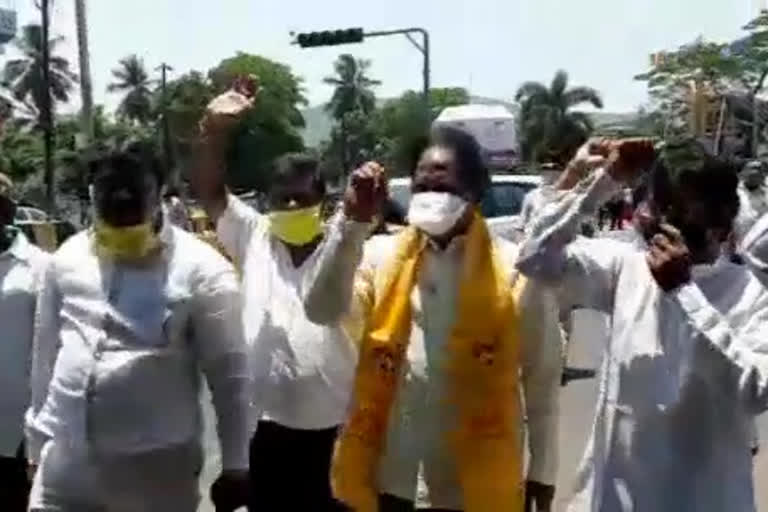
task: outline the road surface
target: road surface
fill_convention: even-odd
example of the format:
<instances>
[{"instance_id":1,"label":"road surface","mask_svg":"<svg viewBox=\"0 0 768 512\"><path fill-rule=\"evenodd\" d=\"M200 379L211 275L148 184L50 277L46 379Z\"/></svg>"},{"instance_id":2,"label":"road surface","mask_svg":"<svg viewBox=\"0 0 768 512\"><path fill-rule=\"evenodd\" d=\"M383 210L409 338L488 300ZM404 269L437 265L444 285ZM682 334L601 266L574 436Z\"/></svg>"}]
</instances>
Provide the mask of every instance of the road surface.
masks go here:
<instances>
[{"instance_id":1,"label":"road surface","mask_svg":"<svg viewBox=\"0 0 768 512\"><path fill-rule=\"evenodd\" d=\"M586 440L590 431L594 404L596 399L596 379L570 383L564 390L561 398L560 437L561 462L557 487L558 491L556 498L556 512L564 511L572 488L574 475L582 454ZM758 429L764 446L756 460L755 479L759 512L768 512L768 414L758 420ZM206 407L206 421L207 429L205 438L207 453L206 463L201 484L203 496L207 496L207 490L218 472L219 460L215 437L211 427L213 421L210 407ZM581 365L597 365L598 352L593 349L594 345L584 341L572 344L568 359ZM200 508L200 512L214 512L211 506L205 499Z\"/></svg>"}]
</instances>

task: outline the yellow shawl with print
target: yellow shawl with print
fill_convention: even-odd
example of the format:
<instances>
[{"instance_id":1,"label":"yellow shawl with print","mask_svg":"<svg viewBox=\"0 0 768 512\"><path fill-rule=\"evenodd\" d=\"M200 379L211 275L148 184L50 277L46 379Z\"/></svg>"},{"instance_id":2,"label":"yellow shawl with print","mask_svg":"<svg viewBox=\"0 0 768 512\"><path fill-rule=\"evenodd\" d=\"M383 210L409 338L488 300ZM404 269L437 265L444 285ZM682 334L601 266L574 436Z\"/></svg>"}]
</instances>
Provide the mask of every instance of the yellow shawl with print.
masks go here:
<instances>
[{"instance_id":1,"label":"yellow shawl with print","mask_svg":"<svg viewBox=\"0 0 768 512\"><path fill-rule=\"evenodd\" d=\"M522 455L519 381L520 355L519 322L515 297L524 284L521 278L511 290L509 275L495 251L484 219L477 212L467 237L458 300L458 313L447 348L447 371L452 384L450 398L459 414L456 428L448 433L447 444L455 452L465 508L466 512L520 512L523 508ZM361 348L350 414L337 442L331 477L335 496L358 512L377 512L377 476L380 457L385 449L389 418L405 361L411 328L411 293L417 281L426 239L417 229L408 228L397 235L395 258L377 271L375 299Z\"/></svg>"}]
</instances>

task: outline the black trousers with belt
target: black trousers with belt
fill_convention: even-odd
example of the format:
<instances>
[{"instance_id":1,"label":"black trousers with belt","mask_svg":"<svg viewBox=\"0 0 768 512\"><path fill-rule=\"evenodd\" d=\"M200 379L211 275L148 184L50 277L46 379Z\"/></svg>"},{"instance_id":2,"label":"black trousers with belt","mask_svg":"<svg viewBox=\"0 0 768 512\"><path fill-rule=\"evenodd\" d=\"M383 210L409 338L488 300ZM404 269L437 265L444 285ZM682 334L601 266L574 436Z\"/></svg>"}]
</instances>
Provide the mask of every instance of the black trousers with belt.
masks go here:
<instances>
[{"instance_id":1,"label":"black trousers with belt","mask_svg":"<svg viewBox=\"0 0 768 512\"><path fill-rule=\"evenodd\" d=\"M4 512L26 512L27 508L30 486L27 475L27 462L25 457L23 444L21 445L15 457L0 457L0 510Z\"/></svg>"}]
</instances>

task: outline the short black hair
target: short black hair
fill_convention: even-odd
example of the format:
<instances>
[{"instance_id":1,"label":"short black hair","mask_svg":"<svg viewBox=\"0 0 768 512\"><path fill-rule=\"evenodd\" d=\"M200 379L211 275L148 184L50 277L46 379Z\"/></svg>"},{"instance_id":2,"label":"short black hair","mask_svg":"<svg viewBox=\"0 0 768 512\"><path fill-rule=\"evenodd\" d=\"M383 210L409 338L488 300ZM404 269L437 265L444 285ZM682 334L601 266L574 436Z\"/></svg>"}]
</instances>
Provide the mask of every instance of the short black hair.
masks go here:
<instances>
[{"instance_id":1,"label":"short black hair","mask_svg":"<svg viewBox=\"0 0 768 512\"><path fill-rule=\"evenodd\" d=\"M88 161L89 169L89 183L93 183L98 175L103 171L107 171L131 173L142 172L151 174L156 180L159 188L165 184L166 177L164 167L152 142L144 140L130 140L122 144L106 145L95 149L92 158Z\"/></svg>"},{"instance_id":2,"label":"short black hair","mask_svg":"<svg viewBox=\"0 0 768 512\"><path fill-rule=\"evenodd\" d=\"M739 181L738 172L739 168L734 161L712 154L697 141L688 140L683 142L668 144L660 150L649 178L649 185L655 203L663 209L670 205L676 193L685 190L692 192L698 200L703 201L711 215L709 221L716 227L730 230L739 211L738 185Z\"/></svg>"},{"instance_id":3,"label":"short black hair","mask_svg":"<svg viewBox=\"0 0 768 512\"><path fill-rule=\"evenodd\" d=\"M284 184L291 182L301 177L312 176L315 189L320 196L325 197L327 189L326 183L320 172L320 164L318 159L311 155L304 153L288 153L276 159L273 166L272 186Z\"/></svg>"},{"instance_id":4,"label":"short black hair","mask_svg":"<svg viewBox=\"0 0 768 512\"><path fill-rule=\"evenodd\" d=\"M456 158L458 178L462 185L468 189L477 200L481 200L490 184L490 174L483 157L483 152L481 147L474 136L458 128L447 126L441 126L433 128L425 148L421 151L420 156L428 149L432 147L441 147L452 150Z\"/></svg>"}]
</instances>

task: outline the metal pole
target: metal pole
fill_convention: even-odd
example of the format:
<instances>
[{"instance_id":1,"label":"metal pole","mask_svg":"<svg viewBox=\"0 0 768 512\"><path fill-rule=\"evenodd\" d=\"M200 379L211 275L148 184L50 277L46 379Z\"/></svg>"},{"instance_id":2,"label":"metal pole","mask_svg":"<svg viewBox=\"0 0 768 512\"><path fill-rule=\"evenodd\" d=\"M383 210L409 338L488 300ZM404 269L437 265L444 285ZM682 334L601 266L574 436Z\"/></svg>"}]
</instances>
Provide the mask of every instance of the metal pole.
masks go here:
<instances>
[{"instance_id":1,"label":"metal pole","mask_svg":"<svg viewBox=\"0 0 768 512\"><path fill-rule=\"evenodd\" d=\"M93 97L89 55L87 15L85 0L75 0L75 9L77 28L78 47L79 55L80 79L82 105L81 116L81 131L85 141L86 145L93 141L94 137L93 110Z\"/></svg>"},{"instance_id":2,"label":"metal pole","mask_svg":"<svg viewBox=\"0 0 768 512\"><path fill-rule=\"evenodd\" d=\"M431 112L430 98L431 80L431 56L430 39L428 31L422 28L415 27L411 28L364 33L364 37L379 37L404 34L412 44L423 54L423 92L426 115L426 119L428 123L430 122ZM423 43L420 46L410 35L416 33L421 34Z\"/></svg>"},{"instance_id":3,"label":"metal pole","mask_svg":"<svg viewBox=\"0 0 768 512\"><path fill-rule=\"evenodd\" d=\"M44 178L49 215L55 213L55 188L53 158L53 148L54 140L52 112L52 101L50 91L50 56L49 35L50 23L49 0L41 0L40 6L42 15L41 39L43 88L42 120L44 132Z\"/></svg>"},{"instance_id":4,"label":"metal pole","mask_svg":"<svg viewBox=\"0 0 768 512\"><path fill-rule=\"evenodd\" d=\"M163 119L162 125L163 133L163 147L166 170L169 183L175 183L175 177L169 176L173 167L172 151L170 137L170 127L168 117L167 78L167 72L174 69L166 63L162 63L158 68L161 72L162 113Z\"/></svg>"}]
</instances>

